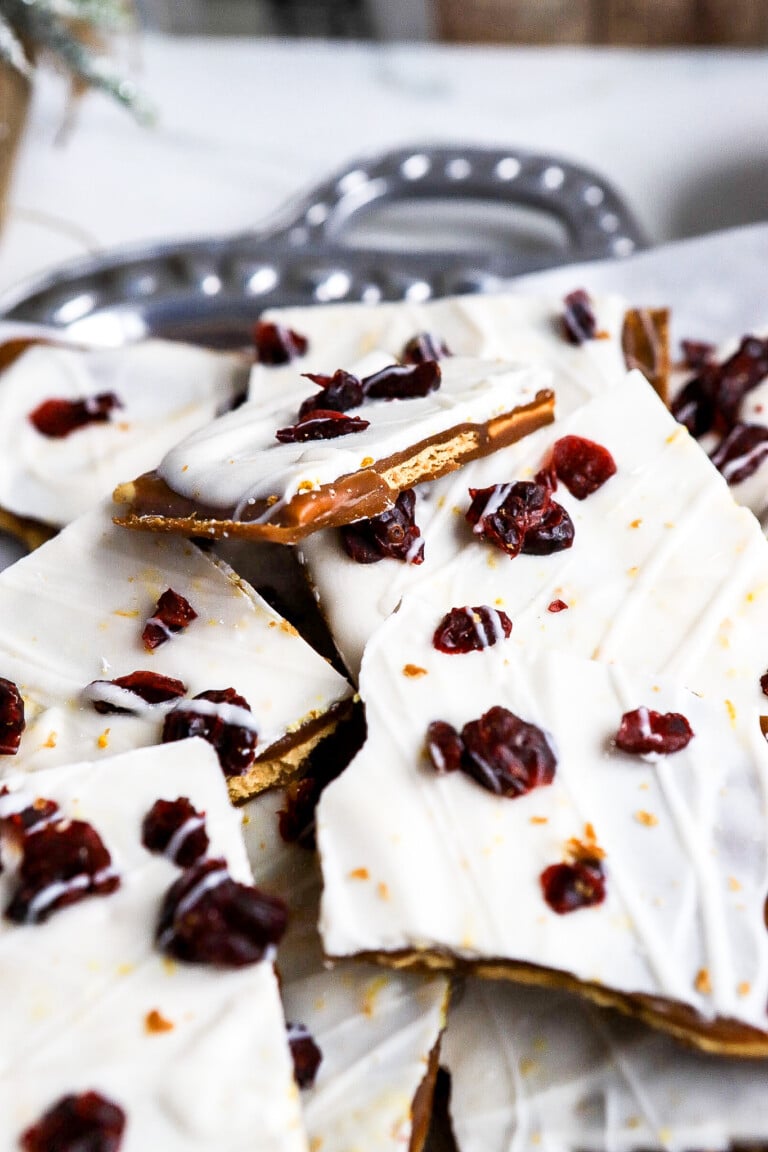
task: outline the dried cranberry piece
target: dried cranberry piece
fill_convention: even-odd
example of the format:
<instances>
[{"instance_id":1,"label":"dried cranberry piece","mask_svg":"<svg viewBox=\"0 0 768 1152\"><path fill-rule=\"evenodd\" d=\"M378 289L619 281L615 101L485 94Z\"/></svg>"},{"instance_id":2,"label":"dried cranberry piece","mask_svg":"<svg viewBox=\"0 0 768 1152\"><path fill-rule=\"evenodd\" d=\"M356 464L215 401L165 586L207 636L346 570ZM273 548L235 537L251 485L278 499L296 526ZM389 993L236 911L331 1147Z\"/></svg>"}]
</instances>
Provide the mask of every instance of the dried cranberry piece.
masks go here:
<instances>
[{"instance_id":1,"label":"dried cranberry piece","mask_svg":"<svg viewBox=\"0 0 768 1152\"><path fill-rule=\"evenodd\" d=\"M597 333L597 321L590 296L584 289L578 289L567 295L564 300L564 309L561 319L561 328L564 338L570 343L578 345L594 339Z\"/></svg>"},{"instance_id":2,"label":"dried cranberry piece","mask_svg":"<svg viewBox=\"0 0 768 1152\"><path fill-rule=\"evenodd\" d=\"M354 709L349 717L341 721L333 733L318 744L310 755L307 766L307 775L301 780L290 783L285 789L283 806L278 813L279 831L283 840L310 850L315 849L315 811L321 795L325 788L345 770L364 743L366 736L365 710L360 706Z\"/></svg>"},{"instance_id":3,"label":"dried cranberry piece","mask_svg":"<svg viewBox=\"0 0 768 1152\"><path fill-rule=\"evenodd\" d=\"M166 855L173 863L185 868L190 866L206 853L209 843L209 839L205 825L205 813L198 812L187 797L180 797L173 801L158 799L146 815L142 825L142 843L150 852Z\"/></svg>"},{"instance_id":4,"label":"dried cranberry piece","mask_svg":"<svg viewBox=\"0 0 768 1152\"><path fill-rule=\"evenodd\" d=\"M258 361L263 364L273 366L287 363L306 354L308 347L308 339L300 333L281 325L265 321L258 321L254 327L253 336Z\"/></svg>"},{"instance_id":5,"label":"dried cranberry piece","mask_svg":"<svg viewBox=\"0 0 768 1152\"><path fill-rule=\"evenodd\" d=\"M64 1096L45 1113L41 1120L26 1130L20 1138L20 1145L24 1152L119 1152L126 1123L125 1112L114 1102L94 1091Z\"/></svg>"},{"instance_id":6,"label":"dried cranberry piece","mask_svg":"<svg viewBox=\"0 0 768 1152\"><path fill-rule=\"evenodd\" d=\"M440 365L435 359L413 364L397 364L389 366L363 379L362 384L366 398L392 400L424 397L440 388L442 376Z\"/></svg>"},{"instance_id":7,"label":"dried cranberry piece","mask_svg":"<svg viewBox=\"0 0 768 1152\"><path fill-rule=\"evenodd\" d=\"M283 443L292 443L332 439L350 434L362 432L369 426L370 422L359 417L351 417L341 412L317 408L305 413L295 425L279 429L275 433L277 440Z\"/></svg>"},{"instance_id":8,"label":"dried cranberry piece","mask_svg":"<svg viewBox=\"0 0 768 1152\"><path fill-rule=\"evenodd\" d=\"M0 677L0 755L15 755L18 751L22 734L26 725L24 703L20 693L15 683L5 678Z\"/></svg>"},{"instance_id":9,"label":"dried cranberry piece","mask_svg":"<svg viewBox=\"0 0 768 1152\"><path fill-rule=\"evenodd\" d=\"M315 396L309 398L302 403L299 410L300 421L310 413L319 410L342 412L358 407L363 403L364 396L362 382L351 373L338 369L332 376L308 373L303 375L321 388Z\"/></svg>"},{"instance_id":10,"label":"dried cranberry piece","mask_svg":"<svg viewBox=\"0 0 768 1152\"><path fill-rule=\"evenodd\" d=\"M110 854L96 830L88 822L62 820L47 824L24 837L22 861L19 868L17 888L4 914L11 921L24 924L41 923L57 910L77 902L90 895L108 895L120 886L120 879L113 869Z\"/></svg>"},{"instance_id":11,"label":"dried cranberry piece","mask_svg":"<svg viewBox=\"0 0 768 1152\"><path fill-rule=\"evenodd\" d=\"M573 543L575 532L573 522L565 508L553 501L551 508L539 524L529 529L525 534L521 551L526 554L542 556L570 548Z\"/></svg>"},{"instance_id":12,"label":"dried cranberry piece","mask_svg":"<svg viewBox=\"0 0 768 1152\"><path fill-rule=\"evenodd\" d=\"M526 532L532 527L539 524L552 506L551 493L545 485L529 482L519 482L512 484L496 485L482 489L469 489L471 503L465 517L473 527L474 533L514 557L520 553Z\"/></svg>"},{"instance_id":13,"label":"dried cranberry piece","mask_svg":"<svg viewBox=\"0 0 768 1152\"><path fill-rule=\"evenodd\" d=\"M693 737L694 733L686 717L678 713L659 713L642 706L637 709L624 714L618 731L615 737L616 746L627 753L640 755L652 753L670 754L684 749Z\"/></svg>"},{"instance_id":14,"label":"dried cranberry piece","mask_svg":"<svg viewBox=\"0 0 768 1152\"><path fill-rule=\"evenodd\" d=\"M462 769L484 787L495 794L512 798L522 795L537 787L550 784L553 780L557 761L553 751L543 731L535 725L525 721L504 707L494 706L478 720L464 725L461 734L465 749L461 765Z\"/></svg>"},{"instance_id":15,"label":"dried cranberry piece","mask_svg":"<svg viewBox=\"0 0 768 1152\"><path fill-rule=\"evenodd\" d=\"M484 605L482 606L454 608L442 618L433 636L433 645L437 650L451 654L463 654L484 649L510 636L512 629L512 622L505 612Z\"/></svg>"},{"instance_id":16,"label":"dried cranberry piece","mask_svg":"<svg viewBox=\"0 0 768 1152\"><path fill-rule=\"evenodd\" d=\"M433 766L438 774L445 774L459 770L462 766L462 758L465 751L463 739L456 729L448 723L443 721L435 721L430 724L427 731L427 751Z\"/></svg>"},{"instance_id":17,"label":"dried cranberry piece","mask_svg":"<svg viewBox=\"0 0 768 1152\"><path fill-rule=\"evenodd\" d=\"M39 433L49 438L62 439L75 431L90 424L108 422L112 411L124 407L121 401L115 393L103 393L80 400L54 398L43 402L29 414L29 419Z\"/></svg>"},{"instance_id":18,"label":"dried cranberry piece","mask_svg":"<svg viewBox=\"0 0 768 1152\"><path fill-rule=\"evenodd\" d=\"M226 689L205 691L178 705L165 718L162 736L163 744L196 736L206 739L216 750L222 769L227 776L243 775L254 761L258 737L255 721L251 719L251 705L230 686Z\"/></svg>"},{"instance_id":19,"label":"dried cranberry piece","mask_svg":"<svg viewBox=\"0 0 768 1152\"><path fill-rule=\"evenodd\" d=\"M569 492L578 500L582 500L596 491L612 476L616 473L616 464L610 452L601 445L579 436L569 435L561 438L553 444L550 468L555 477L564 483Z\"/></svg>"},{"instance_id":20,"label":"dried cranberry piece","mask_svg":"<svg viewBox=\"0 0 768 1152\"><path fill-rule=\"evenodd\" d=\"M706 376L702 375L688 382L671 403L671 411L676 420L685 426L694 438L698 439L711 430L715 419L715 404L711 384Z\"/></svg>"},{"instance_id":21,"label":"dried cranberry piece","mask_svg":"<svg viewBox=\"0 0 768 1152\"><path fill-rule=\"evenodd\" d=\"M392 509L368 520L359 521L341 528L341 540L347 554L356 562L365 564L377 562L384 558L393 558L416 565L422 564L424 557L424 546L420 530L415 522L415 509L416 499L414 489L407 489L399 495Z\"/></svg>"},{"instance_id":22,"label":"dried cranberry piece","mask_svg":"<svg viewBox=\"0 0 768 1152\"><path fill-rule=\"evenodd\" d=\"M430 361L438 361L452 355L447 346L441 337L433 333L425 331L414 336L406 343L400 357L401 361L405 364L420 364Z\"/></svg>"},{"instance_id":23,"label":"dried cranberry piece","mask_svg":"<svg viewBox=\"0 0 768 1152\"><path fill-rule=\"evenodd\" d=\"M697 438L712 430L726 435L738 420L738 412L744 396L768 376L768 340L747 335L742 341L736 352L722 364L708 364L701 368L698 375L685 386L672 404L673 415Z\"/></svg>"},{"instance_id":24,"label":"dried cranberry piece","mask_svg":"<svg viewBox=\"0 0 768 1152\"><path fill-rule=\"evenodd\" d=\"M547 609L551 613L559 613L569 608L568 603L559 598L550 602Z\"/></svg>"},{"instance_id":25,"label":"dried cranberry piece","mask_svg":"<svg viewBox=\"0 0 768 1152\"><path fill-rule=\"evenodd\" d=\"M546 485L529 481L521 481L513 484L497 485L484 489L469 489L471 501L466 517L475 534L504 551L513 558L521 552L543 555L570 547L574 537L573 524L566 510L552 500L551 491Z\"/></svg>"},{"instance_id":26,"label":"dried cranberry piece","mask_svg":"<svg viewBox=\"0 0 768 1152\"><path fill-rule=\"evenodd\" d=\"M768 671L760 679L760 683L761 689L764 695L768 697Z\"/></svg>"},{"instance_id":27,"label":"dried cranberry piece","mask_svg":"<svg viewBox=\"0 0 768 1152\"><path fill-rule=\"evenodd\" d=\"M686 339L682 339L681 348L685 366L694 371L699 370L713 363L715 359L716 349L714 344L708 342Z\"/></svg>"},{"instance_id":28,"label":"dried cranberry piece","mask_svg":"<svg viewBox=\"0 0 768 1152\"><path fill-rule=\"evenodd\" d=\"M287 1023L288 1042L293 1059L294 1077L299 1089L309 1088L313 1086L322 1058L321 1050L305 1025L300 1023Z\"/></svg>"},{"instance_id":29,"label":"dried cranberry piece","mask_svg":"<svg viewBox=\"0 0 768 1152\"><path fill-rule=\"evenodd\" d=\"M168 641L173 634L183 630L197 617L197 613L186 599L169 587L162 594L157 602L154 613L147 621L141 636L145 647L151 651Z\"/></svg>"},{"instance_id":30,"label":"dried cranberry piece","mask_svg":"<svg viewBox=\"0 0 768 1152\"><path fill-rule=\"evenodd\" d=\"M186 870L167 892L162 905L156 936L157 945L167 954L179 960L231 968L260 962L268 948L280 942L287 924L287 909L283 902L262 892L258 888L237 882L230 877L224 859L203 860Z\"/></svg>"},{"instance_id":31,"label":"dried cranberry piece","mask_svg":"<svg viewBox=\"0 0 768 1152\"><path fill-rule=\"evenodd\" d=\"M138 670L125 676L109 680L97 680L88 685L88 692L95 710L102 714L136 714L128 699L124 704L118 704L109 699L99 698L99 686L114 686L139 698L149 705L165 703L184 696L187 690L186 685L179 680L149 670Z\"/></svg>"},{"instance_id":32,"label":"dried cranberry piece","mask_svg":"<svg viewBox=\"0 0 768 1152\"><path fill-rule=\"evenodd\" d=\"M541 874L540 878L544 899L554 912L561 915L603 903L606 894L605 877L601 860L584 858L571 863L561 863L547 867Z\"/></svg>"},{"instance_id":33,"label":"dried cranberry piece","mask_svg":"<svg viewBox=\"0 0 768 1152\"><path fill-rule=\"evenodd\" d=\"M729 484L738 484L753 474L760 466L768 454L768 428L758 425L737 423L722 440L710 458Z\"/></svg>"}]
</instances>

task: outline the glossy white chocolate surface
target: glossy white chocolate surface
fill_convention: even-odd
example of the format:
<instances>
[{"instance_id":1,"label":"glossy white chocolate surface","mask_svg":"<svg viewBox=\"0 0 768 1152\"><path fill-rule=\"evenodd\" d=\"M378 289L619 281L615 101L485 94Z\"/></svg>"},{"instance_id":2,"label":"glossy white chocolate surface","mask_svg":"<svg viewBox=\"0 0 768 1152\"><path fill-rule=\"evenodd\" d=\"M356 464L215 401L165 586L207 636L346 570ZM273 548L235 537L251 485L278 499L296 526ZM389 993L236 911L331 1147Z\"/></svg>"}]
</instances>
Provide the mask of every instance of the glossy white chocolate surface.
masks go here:
<instances>
[{"instance_id":1,"label":"glossy white chocolate surface","mask_svg":"<svg viewBox=\"0 0 768 1152\"><path fill-rule=\"evenodd\" d=\"M448 982L444 977L391 972L370 964L342 963L329 970L324 964L317 928L320 876L316 854L293 844L286 844L279 835L277 813L284 801L280 792L271 792L249 802L243 810L245 841L257 883L284 898L291 912L288 933L279 947L277 961L287 1021L306 1025L323 1055L314 1086L301 1092L302 1109L310 1145L325 1152L398 1152L410 1142L413 1099L426 1074L430 1053L439 1041L447 1010Z\"/></svg>"},{"instance_id":2,"label":"glossy white chocolate surface","mask_svg":"<svg viewBox=\"0 0 768 1152\"><path fill-rule=\"evenodd\" d=\"M78 349L44 345L33 346L0 375L0 506L11 512L57 526L68 523L108 495L116 485L153 468L172 445L225 410L246 387L248 364L242 356L218 353L168 341L151 340L117 349L84 351ZM116 394L123 406L112 411L108 422L89 424L60 439L43 436L29 420L30 413L48 399L79 400L110 392Z\"/></svg>"},{"instance_id":3,"label":"glossy white chocolate surface","mask_svg":"<svg viewBox=\"0 0 768 1152\"><path fill-rule=\"evenodd\" d=\"M685 1152L703 1148L724 1152L735 1143L764 1143L768 1135L768 1095L765 1090L766 1067L764 1061L736 1061L697 1053L618 1014L602 1011L576 997L545 990L470 980L453 1007L441 1050L442 1060L451 1073L451 1119L460 1152L525 1152L537 1146L555 1152L589 1149L593 1152L635 1152L639 1147L654 1152Z\"/></svg>"},{"instance_id":4,"label":"glossy white chocolate surface","mask_svg":"<svg viewBox=\"0 0 768 1152\"><path fill-rule=\"evenodd\" d=\"M154 937L161 901L181 872L164 857L148 852L141 843L141 821L157 799L186 796L206 815L211 857L224 856L233 878L249 884L251 878L237 811L232 810L214 752L203 741L186 742L130 753L103 764L75 764L29 777L20 774L5 781L12 790L57 801L64 815L91 822L111 854L122 883L114 894L92 897L57 911L43 924L20 926L0 918L0 1147L15 1150L21 1132L65 1094L96 1090L120 1105L128 1118L121 1152L178 1152L214 1148L219 1152L243 1152L256 1146L272 1152L307 1152L276 980L269 960L235 970L171 961L155 947ZM0 904L5 908L14 884L14 862L6 855L0 879ZM153 1032L147 1017L156 1011L169 1028Z\"/></svg>"},{"instance_id":5,"label":"glossy white chocolate surface","mask_svg":"<svg viewBox=\"0 0 768 1152\"><path fill-rule=\"evenodd\" d=\"M263 599L228 569L185 540L130 531L112 524L112 506L107 504L69 526L55 538L0 574L0 675L16 683L25 701L26 726L17 755L0 758L0 774L18 769L31 770L80 759L104 759L115 753L159 742L168 705L138 707L137 715L101 714L94 709L87 686L97 679L110 680L145 669L182 681L190 698L202 691L232 687L248 702L258 733L257 756L306 721L320 716L350 693L349 686ZM162 593L169 587L189 601L198 618L151 653L145 649L141 634Z\"/></svg>"},{"instance_id":6,"label":"glossy white chocolate surface","mask_svg":"<svg viewBox=\"0 0 768 1152\"><path fill-rule=\"evenodd\" d=\"M467 655L444 655L432 647L432 635L441 613L432 599L411 596L368 643L359 688L367 708L368 740L350 767L322 796L318 818L324 885L321 924L325 948L332 957L372 951L445 954L462 959L520 962L562 972L630 996L643 993L688 1005L706 1021L720 1015L765 1029L768 982L768 941L763 914L768 848L765 789L768 778L768 750L755 712L736 725L722 691L705 702L671 680L558 652L517 651L513 639ZM438 776L426 758L425 741L429 723L443 719L458 729L499 704L545 731L559 761L553 783L513 800L494 795L460 772ZM603 904L558 916L544 900L540 880L544 868L566 861L570 839L588 840L590 824L605 855L606 897ZM643 706L686 715L696 735L687 748L665 758L641 758L620 752L611 744L624 712Z\"/></svg>"}]
</instances>

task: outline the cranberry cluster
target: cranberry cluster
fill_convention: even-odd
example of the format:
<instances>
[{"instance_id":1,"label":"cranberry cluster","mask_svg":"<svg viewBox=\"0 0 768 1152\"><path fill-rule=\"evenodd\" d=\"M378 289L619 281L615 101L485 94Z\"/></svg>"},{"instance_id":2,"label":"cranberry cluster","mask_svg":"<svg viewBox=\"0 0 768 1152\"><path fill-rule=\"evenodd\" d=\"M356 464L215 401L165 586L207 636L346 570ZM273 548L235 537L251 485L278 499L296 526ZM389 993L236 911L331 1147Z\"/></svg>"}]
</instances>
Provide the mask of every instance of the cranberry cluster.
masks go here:
<instances>
[{"instance_id":1,"label":"cranberry cluster","mask_svg":"<svg viewBox=\"0 0 768 1152\"><path fill-rule=\"evenodd\" d=\"M461 770L482 786L497 795L513 798L523 795L535 788L549 784L553 781L557 760L545 733L535 725L527 722L502 706L494 706L478 720L465 724L460 733L451 725L443 721L432 722L427 731L427 750L434 769L440 774Z\"/></svg>"},{"instance_id":2,"label":"cranberry cluster","mask_svg":"<svg viewBox=\"0 0 768 1152\"><path fill-rule=\"evenodd\" d=\"M24 808L0 820L0 833L16 842L21 851L17 882L10 901L4 912L5 918L17 924L36 924L45 921L56 911L92 895L108 895L120 887L120 878L113 868L110 854L96 830L87 822L61 818L56 802L40 798Z\"/></svg>"},{"instance_id":3,"label":"cranberry cluster","mask_svg":"<svg viewBox=\"0 0 768 1152\"><path fill-rule=\"evenodd\" d=\"M147 670L139 670L110 681L96 680L88 688L94 690L93 706L96 711L106 714L136 714L130 703L130 693L148 705L161 705L177 700L178 704L164 716L161 743L173 742L195 736L206 740L214 747L223 771L228 776L242 775L249 769L255 759L258 737L255 723L249 723L246 714L252 712L249 703L233 688L203 691L188 701L180 699L186 695L187 687L182 681ZM113 685L127 694L117 702L101 698L97 694L99 685ZM193 701L200 701L196 708Z\"/></svg>"},{"instance_id":4,"label":"cranberry cluster","mask_svg":"<svg viewBox=\"0 0 768 1152\"><path fill-rule=\"evenodd\" d=\"M708 346L688 345L689 354L693 346L696 375L685 385L672 404L673 414L697 439L711 432L722 438L711 459L730 483L739 483L754 473L768 454L768 429L758 425L744 423L739 420L739 410L744 397L768 376L768 340L746 335L735 353L721 364L715 361Z\"/></svg>"},{"instance_id":5,"label":"cranberry cluster","mask_svg":"<svg viewBox=\"0 0 768 1152\"><path fill-rule=\"evenodd\" d=\"M300 404L298 423L276 431L276 438L283 443L333 438L364 430L370 423L359 417L348 417L346 413L361 406L366 399L409 399L425 396L441 386L441 370L437 359L421 359L417 346L408 344L406 350L411 349L409 362L391 365L363 379L341 369L330 375L307 373L306 377L319 386L320 391ZM427 341L429 337L425 334L415 340Z\"/></svg>"}]
</instances>

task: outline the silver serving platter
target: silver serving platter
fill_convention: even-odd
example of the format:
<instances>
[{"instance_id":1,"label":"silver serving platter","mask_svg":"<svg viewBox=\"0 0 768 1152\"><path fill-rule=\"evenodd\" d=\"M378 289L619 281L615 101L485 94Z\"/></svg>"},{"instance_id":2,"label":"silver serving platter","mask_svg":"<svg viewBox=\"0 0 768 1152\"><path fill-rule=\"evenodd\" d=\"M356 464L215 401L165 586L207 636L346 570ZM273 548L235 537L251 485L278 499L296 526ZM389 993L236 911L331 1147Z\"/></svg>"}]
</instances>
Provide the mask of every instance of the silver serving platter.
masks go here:
<instances>
[{"instance_id":1,"label":"silver serving platter","mask_svg":"<svg viewBox=\"0 0 768 1152\"><path fill-rule=\"evenodd\" d=\"M123 249L68 264L0 297L0 317L48 325L90 343L119 344L152 335L232 348L247 343L255 317L268 307L338 301L420 300L460 293L492 291L515 275L570 262L628 256L646 245L642 230L618 193L602 176L573 162L517 149L416 146L353 162L289 205L269 227L255 232ZM450 210L440 235L427 242L441 206ZM401 230L401 243L391 243L394 224Z\"/></svg>"}]
</instances>

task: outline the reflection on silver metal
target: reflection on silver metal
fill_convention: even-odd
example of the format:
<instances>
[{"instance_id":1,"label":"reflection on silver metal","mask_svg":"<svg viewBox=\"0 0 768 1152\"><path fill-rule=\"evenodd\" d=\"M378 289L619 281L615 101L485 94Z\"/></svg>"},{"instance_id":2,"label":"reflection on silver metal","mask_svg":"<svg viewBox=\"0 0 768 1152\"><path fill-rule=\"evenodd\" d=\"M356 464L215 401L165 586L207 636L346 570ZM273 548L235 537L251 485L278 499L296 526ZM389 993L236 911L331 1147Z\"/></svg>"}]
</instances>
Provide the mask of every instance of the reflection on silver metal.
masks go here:
<instances>
[{"instance_id":1,"label":"reflection on silver metal","mask_svg":"<svg viewBox=\"0 0 768 1152\"><path fill-rule=\"evenodd\" d=\"M516 149L417 146L354 162L292 205L273 230L118 251L73 263L0 298L0 316L46 324L89 342L116 344L153 334L220 346L247 344L254 319L268 306L347 300L422 300L462 292L492 292L513 276L555 264L628 255L645 245L643 234L630 211L612 187L593 171L565 160ZM540 212L560 223L567 236L566 246L549 252L522 251L502 242L486 248L464 246L454 251L420 249L412 242L383 250L355 247L344 236L372 210L396 203L426 201L472 205L479 201Z\"/></svg>"}]
</instances>

